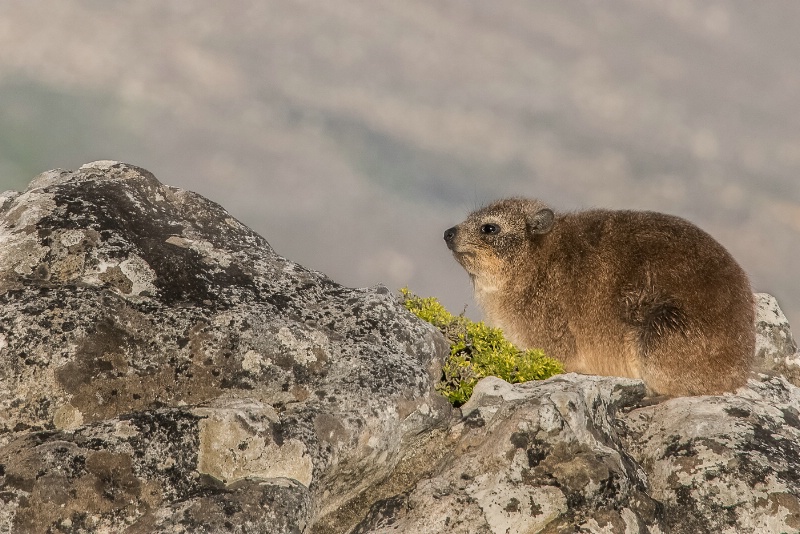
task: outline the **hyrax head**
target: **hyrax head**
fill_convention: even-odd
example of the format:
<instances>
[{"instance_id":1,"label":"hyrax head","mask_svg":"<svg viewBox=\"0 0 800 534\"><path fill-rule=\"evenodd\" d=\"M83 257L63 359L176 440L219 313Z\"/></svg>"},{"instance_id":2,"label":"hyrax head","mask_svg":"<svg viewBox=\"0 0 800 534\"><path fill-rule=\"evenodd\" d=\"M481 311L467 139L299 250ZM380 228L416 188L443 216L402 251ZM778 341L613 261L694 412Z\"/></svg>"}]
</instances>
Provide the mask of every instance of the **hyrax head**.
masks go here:
<instances>
[{"instance_id":1,"label":"hyrax head","mask_svg":"<svg viewBox=\"0 0 800 534\"><path fill-rule=\"evenodd\" d=\"M537 237L547 233L551 230L554 222L554 214L546 205L536 200L514 198L497 201L469 215L465 221L445 231L444 240L456 259L472 277L499 275L528 251Z\"/></svg>"}]
</instances>

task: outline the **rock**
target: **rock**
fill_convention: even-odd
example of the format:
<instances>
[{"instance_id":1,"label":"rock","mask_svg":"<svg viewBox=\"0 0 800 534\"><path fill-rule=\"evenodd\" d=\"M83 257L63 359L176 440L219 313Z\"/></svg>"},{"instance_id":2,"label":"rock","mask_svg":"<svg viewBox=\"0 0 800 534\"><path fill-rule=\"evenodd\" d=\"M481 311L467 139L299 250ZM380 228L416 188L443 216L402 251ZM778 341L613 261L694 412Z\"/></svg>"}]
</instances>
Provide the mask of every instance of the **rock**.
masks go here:
<instances>
[{"instance_id":1,"label":"rock","mask_svg":"<svg viewBox=\"0 0 800 534\"><path fill-rule=\"evenodd\" d=\"M434 475L419 482L414 489L377 502L353 533L415 532L419 534L460 533L597 532L758 534L800 531L800 390L782 378L761 375L736 395L675 398L652 405L644 399L644 382L626 379L568 374L541 382L512 385L490 376L477 384L476 393L464 407L464 418L450 428L451 454L439 466Z\"/></svg>"},{"instance_id":2,"label":"rock","mask_svg":"<svg viewBox=\"0 0 800 534\"><path fill-rule=\"evenodd\" d=\"M418 534L439 533L496 533L519 534L532 532L593 531L605 526L611 532L659 532L659 504L646 494L645 472L626 454L613 425L616 411L643 398L645 393L643 381L567 374L540 382L511 385L498 378L488 377L479 382L469 402L463 406L464 418L450 428L451 454L439 466L435 475L419 483L414 490L376 503L365 520L355 529L355 533L413 532Z\"/></svg>"},{"instance_id":3,"label":"rock","mask_svg":"<svg viewBox=\"0 0 800 534\"><path fill-rule=\"evenodd\" d=\"M756 367L765 372L774 372L783 375L796 386L800 386L800 356L787 319L778 305L777 300L771 295L764 293L756 293Z\"/></svg>"},{"instance_id":4,"label":"rock","mask_svg":"<svg viewBox=\"0 0 800 534\"><path fill-rule=\"evenodd\" d=\"M410 315L386 288L349 289L278 256L265 241L213 203L193 193L164 186L145 170L113 162L95 162L75 171L52 171L37 177L23 194L7 193L0 200L0 524L0 533L66 529L71 532L176 530L302 532L388 480L394 468L418 453L419 436L446 424L452 407L433 390L447 344L433 328Z\"/></svg>"},{"instance_id":5,"label":"rock","mask_svg":"<svg viewBox=\"0 0 800 534\"><path fill-rule=\"evenodd\" d=\"M36 178L25 192L0 194L0 532L104 532L437 533L729 533L800 532L800 389L793 384L798 355L788 324L772 296L758 294L758 373L736 393L707 397L647 398L639 380L570 374L514 386L492 376L479 382L470 401L456 411L434 390L448 346L438 332L409 314L387 288L349 289L277 255L266 242L213 203L193 193L164 186L145 170L114 162L95 162L75 171L51 171Z\"/></svg>"},{"instance_id":6,"label":"rock","mask_svg":"<svg viewBox=\"0 0 800 534\"><path fill-rule=\"evenodd\" d=\"M748 388L741 388L737 395L675 398L656 405L635 409L619 419L626 429L624 441L626 449L647 474L649 495L663 505L662 521L668 533L740 533L797 532L800 528L800 443L800 390L782 378L762 375L759 379L750 379Z\"/></svg>"}]
</instances>

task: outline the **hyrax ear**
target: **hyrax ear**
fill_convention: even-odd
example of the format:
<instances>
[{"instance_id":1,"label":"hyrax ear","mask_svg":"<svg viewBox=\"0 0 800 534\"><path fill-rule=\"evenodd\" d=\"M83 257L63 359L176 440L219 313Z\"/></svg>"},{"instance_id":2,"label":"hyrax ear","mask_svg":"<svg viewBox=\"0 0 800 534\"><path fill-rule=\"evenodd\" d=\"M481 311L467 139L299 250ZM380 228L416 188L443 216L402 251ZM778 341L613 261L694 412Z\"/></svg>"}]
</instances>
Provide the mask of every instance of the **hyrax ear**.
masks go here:
<instances>
[{"instance_id":1,"label":"hyrax ear","mask_svg":"<svg viewBox=\"0 0 800 534\"><path fill-rule=\"evenodd\" d=\"M528 223L531 233L535 235L546 234L552 229L554 222L554 215L553 211L547 208L543 208L533 213L528 215Z\"/></svg>"}]
</instances>

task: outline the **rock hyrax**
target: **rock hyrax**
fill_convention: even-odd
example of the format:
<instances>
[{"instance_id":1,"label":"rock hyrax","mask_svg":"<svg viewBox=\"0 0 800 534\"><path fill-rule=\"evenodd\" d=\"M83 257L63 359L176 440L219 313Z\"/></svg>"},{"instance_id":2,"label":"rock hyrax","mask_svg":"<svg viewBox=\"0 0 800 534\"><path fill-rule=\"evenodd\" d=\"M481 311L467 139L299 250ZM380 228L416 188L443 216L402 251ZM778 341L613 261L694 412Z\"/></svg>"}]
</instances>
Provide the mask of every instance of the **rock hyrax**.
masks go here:
<instances>
[{"instance_id":1,"label":"rock hyrax","mask_svg":"<svg viewBox=\"0 0 800 534\"><path fill-rule=\"evenodd\" d=\"M471 214L464 222L446 231L443 237L457 260L471 276L476 300L490 324L501 328L510 340L522 348L540 348L562 361L569 372L642 378L652 393L668 395L718 394L744 385L748 376L755 344L753 295L745 272L718 242L694 225L678 217L651 212L595 210L557 215L540 200L516 199L501 200Z\"/></svg>"}]
</instances>

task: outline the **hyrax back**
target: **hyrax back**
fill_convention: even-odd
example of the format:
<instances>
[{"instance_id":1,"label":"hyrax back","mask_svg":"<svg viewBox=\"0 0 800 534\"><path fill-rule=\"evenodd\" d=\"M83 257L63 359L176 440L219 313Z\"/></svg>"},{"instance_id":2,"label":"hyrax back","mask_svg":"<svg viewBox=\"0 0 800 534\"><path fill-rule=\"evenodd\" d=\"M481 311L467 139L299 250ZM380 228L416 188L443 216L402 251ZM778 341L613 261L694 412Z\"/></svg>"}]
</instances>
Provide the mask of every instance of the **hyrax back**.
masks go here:
<instances>
[{"instance_id":1,"label":"hyrax back","mask_svg":"<svg viewBox=\"0 0 800 534\"><path fill-rule=\"evenodd\" d=\"M642 378L653 393L669 395L715 394L736 389L746 382L754 352L755 339L753 294L744 271L718 242L694 225L677 217L651 212L597 210L557 215L538 200L506 199L471 214L464 222L446 231L444 238L456 259L471 276L476 299L490 324L500 327L511 341L524 348L539 348L562 360L567 370L582 373Z\"/></svg>"}]
</instances>

